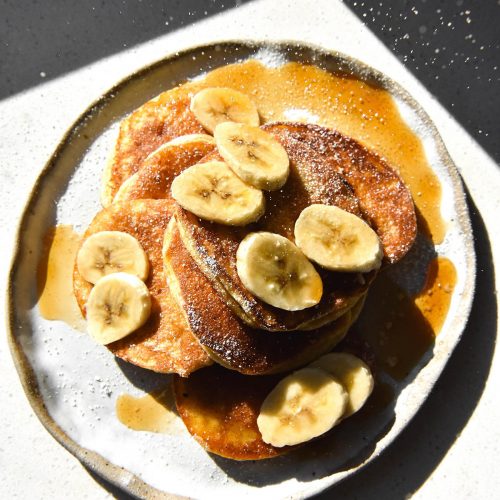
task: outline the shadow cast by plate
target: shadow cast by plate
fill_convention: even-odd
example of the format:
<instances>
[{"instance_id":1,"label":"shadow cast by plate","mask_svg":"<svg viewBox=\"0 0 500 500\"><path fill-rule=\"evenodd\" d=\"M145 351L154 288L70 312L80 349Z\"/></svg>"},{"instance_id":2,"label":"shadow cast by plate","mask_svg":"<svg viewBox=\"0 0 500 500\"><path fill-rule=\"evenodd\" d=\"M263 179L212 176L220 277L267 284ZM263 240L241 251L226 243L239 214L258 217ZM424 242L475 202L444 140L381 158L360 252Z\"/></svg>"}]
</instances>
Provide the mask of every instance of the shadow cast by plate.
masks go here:
<instances>
[{"instance_id":1,"label":"shadow cast by plate","mask_svg":"<svg viewBox=\"0 0 500 500\"><path fill-rule=\"evenodd\" d=\"M356 474L317 497L326 500L333 497L373 499L386 498L397 500L406 498L421 487L432 474L467 424L482 395L490 369L496 340L497 322L497 308L491 248L483 221L468 192L466 191L475 241L478 274L476 280L476 290L471 312L466 328L460 341L435 387L418 413L394 443L379 457Z\"/></svg>"}]
</instances>

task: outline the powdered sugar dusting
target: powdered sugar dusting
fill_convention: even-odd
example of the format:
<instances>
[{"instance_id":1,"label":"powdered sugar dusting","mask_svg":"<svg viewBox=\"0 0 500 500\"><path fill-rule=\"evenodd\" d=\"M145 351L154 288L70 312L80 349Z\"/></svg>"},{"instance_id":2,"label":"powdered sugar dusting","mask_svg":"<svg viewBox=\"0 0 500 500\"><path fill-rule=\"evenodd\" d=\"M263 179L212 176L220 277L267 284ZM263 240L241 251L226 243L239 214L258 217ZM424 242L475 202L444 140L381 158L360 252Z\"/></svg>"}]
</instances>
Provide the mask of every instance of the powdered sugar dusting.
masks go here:
<instances>
[{"instance_id":1,"label":"powdered sugar dusting","mask_svg":"<svg viewBox=\"0 0 500 500\"><path fill-rule=\"evenodd\" d=\"M273 48L269 47L265 47L258 50L253 58L260 61L266 66L270 68L277 68L283 65L288 61L285 55L279 51Z\"/></svg>"}]
</instances>

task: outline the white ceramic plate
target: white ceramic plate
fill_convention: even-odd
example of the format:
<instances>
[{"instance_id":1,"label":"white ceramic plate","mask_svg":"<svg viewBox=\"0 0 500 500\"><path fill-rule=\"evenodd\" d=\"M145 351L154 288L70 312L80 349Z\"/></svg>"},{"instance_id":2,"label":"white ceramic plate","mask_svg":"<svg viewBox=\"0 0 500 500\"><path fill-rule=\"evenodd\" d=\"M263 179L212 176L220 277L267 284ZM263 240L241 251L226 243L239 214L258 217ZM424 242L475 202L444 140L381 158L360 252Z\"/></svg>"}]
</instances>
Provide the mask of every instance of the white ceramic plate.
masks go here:
<instances>
[{"instance_id":1,"label":"white ceramic plate","mask_svg":"<svg viewBox=\"0 0 500 500\"><path fill-rule=\"evenodd\" d=\"M290 42L276 43L227 42L191 49L158 62L125 79L85 111L65 136L37 181L21 222L8 293L11 348L24 388L37 415L54 437L91 469L130 493L143 497L176 495L220 500L238 498L305 498L317 493L348 476L373 459L394 440L424 402L460 338L471 306L475 274L475 261L469 220L459 177L435 127L420 106L398 85L380 73L349 57ZM434 346L407 377L399 383L388 380L397 397L396 402L370 419L347 421L319 447L266 461L240 463L209 455L185 432L175 435L135 432L120 424L115 413L115 398L122 393L138 395L162 385L168 377L150 373L117 360L105 348L95 345L88 336L73 331L63 323L45 321L36 307L36 271L42 248L42 239L48 228L57 224L72 224L82 232L100 208L98 180L121 118L160 92L219 66L249 58L259 57L266 61L296 61L315 64L331 71L341 68L385 88L393 95L405 120L421 139L431 166L441 182L443 191L442 211L448 227L444 243L435 248L437 254L448 258L454 263L458 276L446 322Z\"/></svg>"}]
</instances>

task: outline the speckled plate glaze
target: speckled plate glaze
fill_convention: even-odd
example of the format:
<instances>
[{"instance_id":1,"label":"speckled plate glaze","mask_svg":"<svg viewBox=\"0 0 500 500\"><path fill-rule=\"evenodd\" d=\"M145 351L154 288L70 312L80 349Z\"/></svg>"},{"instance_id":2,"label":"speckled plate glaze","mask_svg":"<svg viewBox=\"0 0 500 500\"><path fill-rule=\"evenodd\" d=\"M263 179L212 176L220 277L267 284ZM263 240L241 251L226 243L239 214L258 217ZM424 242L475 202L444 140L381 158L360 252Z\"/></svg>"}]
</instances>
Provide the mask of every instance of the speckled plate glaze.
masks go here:
<instances>
[{"instance_id":1,"label":"speckled plate glaze","mask_svg":"<svg viewBox=\"0 0 500 500\"><path fill-rule=\"evenodd\" d=\"M177 498L181 497L229 499L238 498L307 498L351 475L380 454L398 435L424 402L459 340L466 323L472 301L475 276L475 259L469 219L459 176L434 125L419 104L395 82L364 64L347 56L294 42L224 42L187 50L168 57L126 78L88 108L65 135L36 182L21 221L8 290L9 336L12 353L25 390L34 411L51 434L83 463L112 483L137 496L151 498ZM87 335L73 331L63 323L46 321L40 316L36 303L36 271L42 248L43 235L54 224L73 224L76 230L83 231L100 207L98 181L121 118L160 92L217 67L253 57L267 61L296 61L315 64L329 71L343 70L386 89L393 95L404 119L422 140L430 164L441 181L443 193L442 212L448 228L444 242L433 250L452 260L457 270L457 282L446 321L432 349L402 382L389 381L397 397L395 403L370 419L346 421L318 446L308 446L290 455L260 462L236 462L209 455L184 431L171 435L132 431L121 424L115 415L115 400L120 393L138 395L165 384L169 377L156 375L116 360L105 348L95 345Z\"/></svg>"}]
</instances>

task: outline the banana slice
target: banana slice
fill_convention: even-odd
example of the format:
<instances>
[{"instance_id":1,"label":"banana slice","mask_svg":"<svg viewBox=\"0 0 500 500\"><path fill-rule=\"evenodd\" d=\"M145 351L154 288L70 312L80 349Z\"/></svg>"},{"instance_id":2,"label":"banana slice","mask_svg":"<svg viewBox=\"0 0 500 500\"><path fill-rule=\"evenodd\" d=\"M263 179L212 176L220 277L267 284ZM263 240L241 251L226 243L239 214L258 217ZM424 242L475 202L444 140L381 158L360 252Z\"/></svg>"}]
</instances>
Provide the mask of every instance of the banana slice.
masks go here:
<instances>
[{"instance_id":1,"label":"banana slice","mask_svg":"<svg viewBox=\"0 0 500 500\"><path fill-rule=\"evenodd\" d=\"M367 272L380 267L383 255L383 249L377 234L360 218L335 206L315 204L308 207L302 211L295 224L294 234L296 243L307 257L329 270L345 272Z\"/></svg>"},{"instance_id":2,"label":"banana slice","mask_svg":"<svg viewBox=\"0 0 500 500\"><path fill-rule=\"evenodd\" d=\"M315 305L320 301L323 290L323 286L321 278L313 266L297 246L283 236L267 232L249 233L243 240L238 247L236 258L237 272L244 286L263 301L273 306L290 311L301 310Z\"/></svg>"},{"instance_id":3,"label":"banana slice","mask_svg":"<svg viewBox=\"0 0 500 500\"><path fill-rule=\"evenodd\" d=\"M257 422L263 441L277 447L282 447L288 445L294 445L308 441L327 432L340 420L344 413L348 399L348 395L341 383L322 370L310 368L304 368L282 379L263 402Z\"/></svg>"},{"instance_id":4,"label":"banana slice","mask_svg":"<svg viewBox=\"0 0 500 500\"><path fill-rule=\"evenodd\" d=\"M327 354L321 357L309 365L312 368L322 369L337 379L345 388L348 394L348 402L344 417L351 415L359 410L364 404L372 392L374 385L374 379L368 366L360 359L352 354L336 352Z\"/></svg>"},{"instance_id":5,"label":"banana slice","mask_svg":"<svg viewBox=\"0 0 500 500\"><path fill-rule=\"evenodd\" d=\"M258 126L260 122L258 111L255 105L248 96L238 91L228 88L217 87L203 89L194 96L191 101L191 110L199 121L208 131L212 133L218 124L229 121Z\"/></svg>"},{"instance_id":6,"label":"banana slice","mask_svg":"<svg viewBox=\"0 0 500 500\"><path fill-rule=\"evenodd\" d=\"M283 146L270 134L257 127L241 123L225 122L216 126L214 133L215 140L220 154L237 175L246 182L259 189L274 190L281 188L287 180L289 172L289 158Z\"/></svg>"},{"instance_id":7,"label":"banana slice","mask_svg":"<svg viewBox=\"0 0 500 500\"><path fill-rule=\"evenodd\" d=\"M91 290L86 306L88 330L89 334L98 342L102 344L108 344L124 337L136 330L145 323L149 316L151 308L151 301L148 289L144 283L136 276L125 273L114 273L101 278Z\"/></svg>"},{"instance_id":8,"label":"banana slice","mask_svg":"<svg viewBox=\"0 0 500 500\"><path fill-rule=\"evenodd\" d=\"M121 272L132 274L143 280L147 278L149 271L149 262L146 254L141 245L134 237L127 233L118 231L102 231L89 236L82 245L77 255L77 263L78 271L86 281L94 284L101 278L112 273Z\"/></svg>"},{"instance_id":9,"label":"banana slice","mask_svg":"<svg viewBox=\"0 0 500 500\"><path fill-rule=\"evenodd\" d=\"M195 165L187 169L174 179L171 189L173 198L184 208L201 218L227 225L241 226L257 221L264 212L264 197L262 192L246 184L230 169L226 163L218 161L212 161Z\"/></svg>"}]
</instances>

